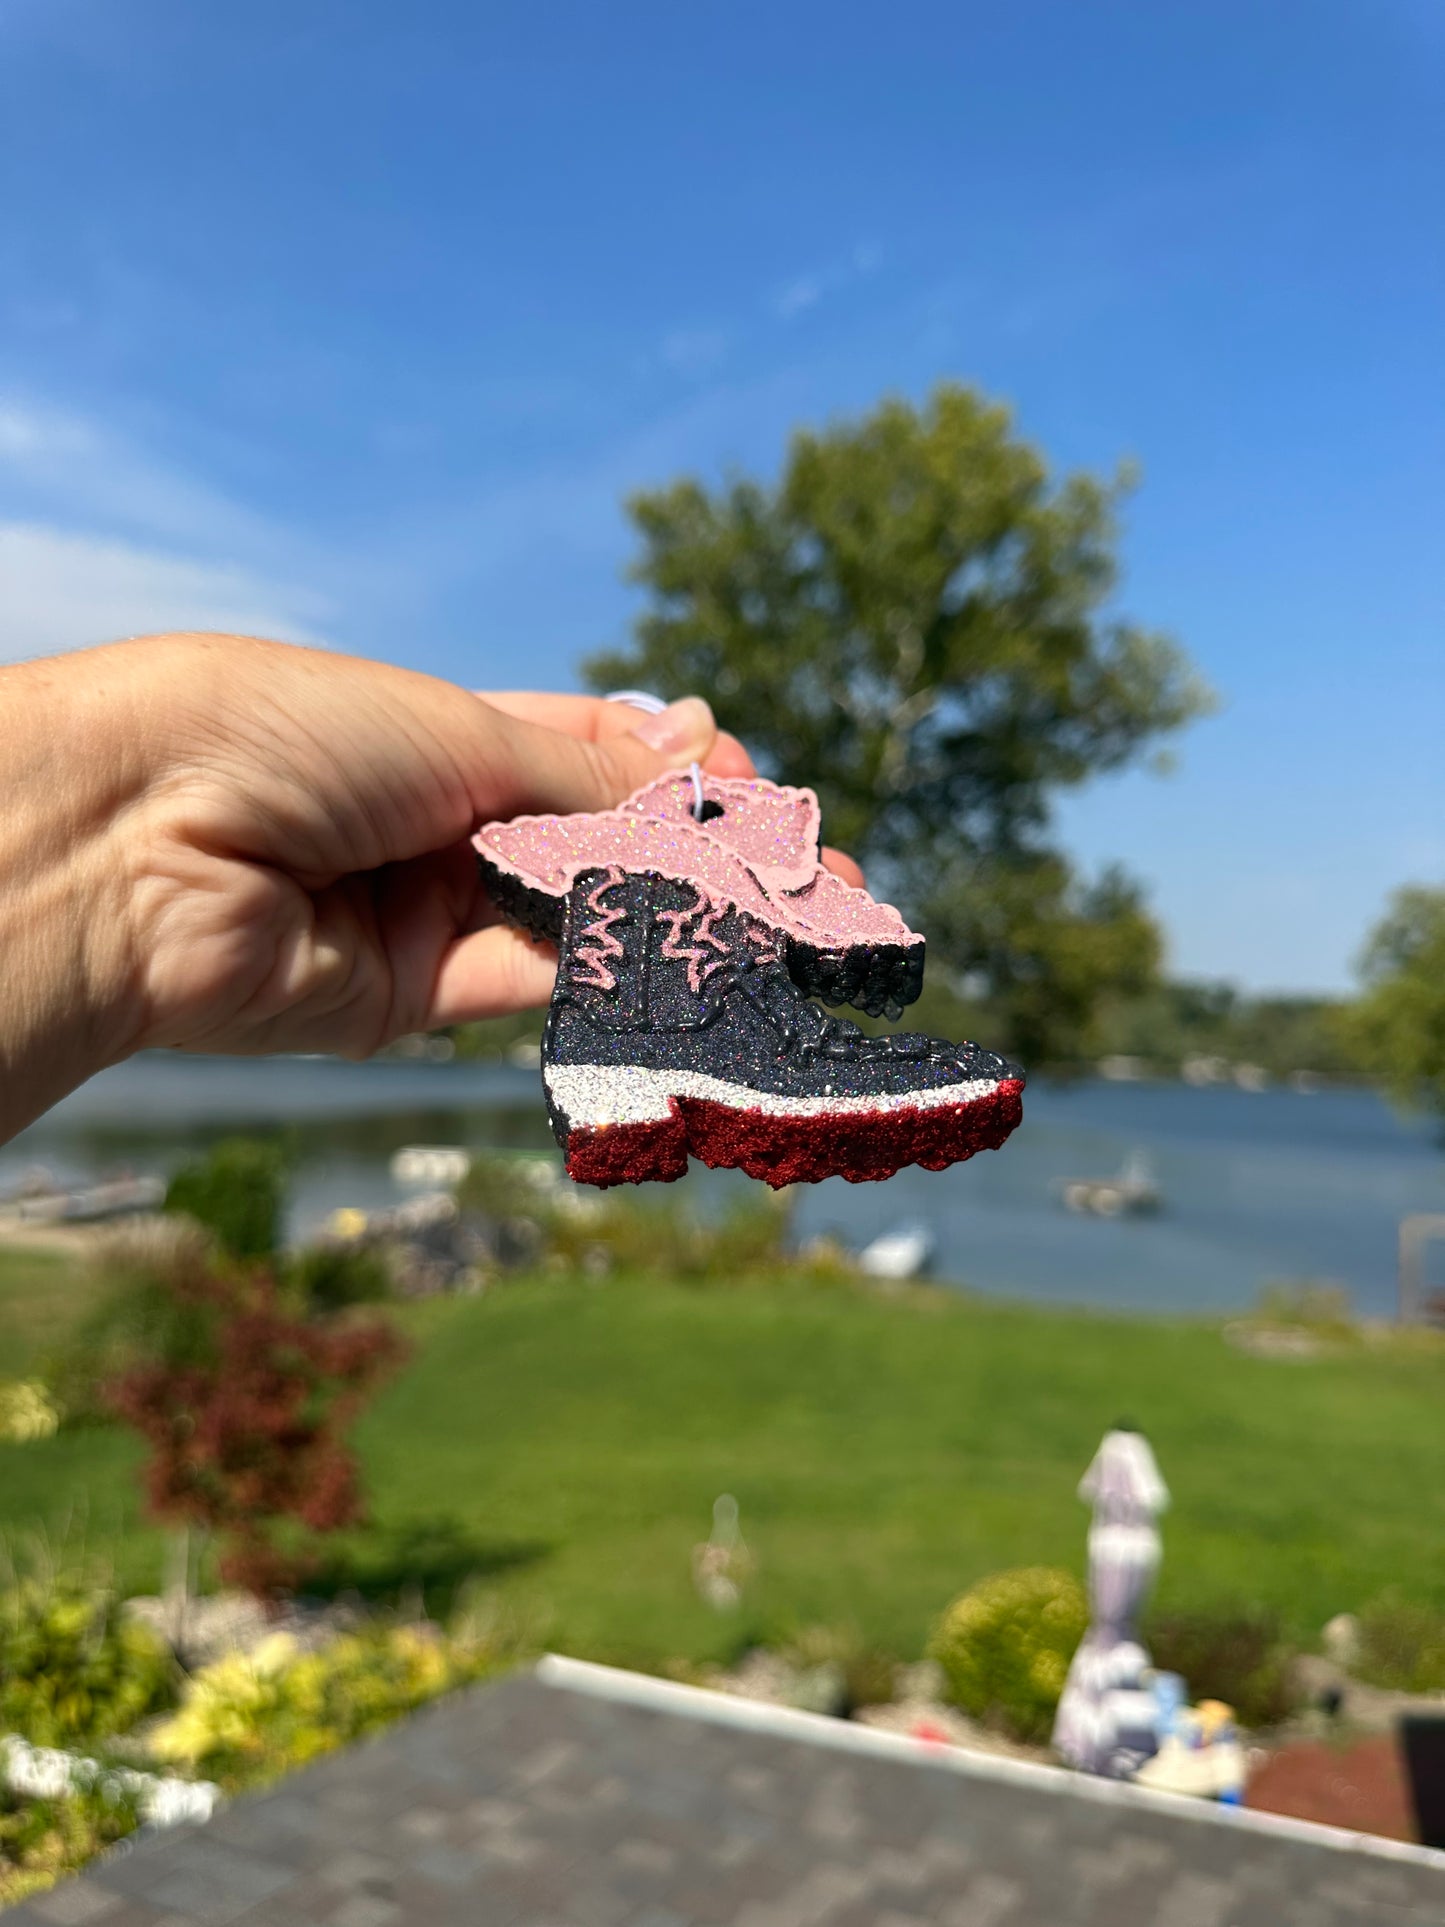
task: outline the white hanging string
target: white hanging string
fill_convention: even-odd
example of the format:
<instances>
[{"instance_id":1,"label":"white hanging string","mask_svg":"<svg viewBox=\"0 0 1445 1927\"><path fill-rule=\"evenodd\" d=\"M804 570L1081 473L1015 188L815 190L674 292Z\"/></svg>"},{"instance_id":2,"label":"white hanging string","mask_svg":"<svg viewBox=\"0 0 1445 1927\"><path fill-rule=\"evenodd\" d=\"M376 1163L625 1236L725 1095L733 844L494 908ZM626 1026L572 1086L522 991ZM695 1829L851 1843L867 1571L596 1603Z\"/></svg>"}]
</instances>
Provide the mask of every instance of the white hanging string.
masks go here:
<instances>
[{"instance_id":1,"label":"white hanging string","mask_svg":"<svg viewBox=\"0 0 1445 1927\"><path fill-rule=\"evenodd\" d=\"M650 715L659 714L669 706L661 699L650 692L635 690L621 690L608 693L604 700L626 703ZM690 774L693 790L692 814L696 820L702 821L705 801L700 765L695 760L690 766Z\"/></svg>"},{"instance_id":2,"label":"white hanging string","mask_svg":"<svg viewBox=\"0 0 1445 1927\"><path fill-rule=\"evenodd\" d=\"M663 700L649 692L629 689L609 692L603 700L626 703L651 715L660 714L667 706Z\"/></svg>"}]
</instances>

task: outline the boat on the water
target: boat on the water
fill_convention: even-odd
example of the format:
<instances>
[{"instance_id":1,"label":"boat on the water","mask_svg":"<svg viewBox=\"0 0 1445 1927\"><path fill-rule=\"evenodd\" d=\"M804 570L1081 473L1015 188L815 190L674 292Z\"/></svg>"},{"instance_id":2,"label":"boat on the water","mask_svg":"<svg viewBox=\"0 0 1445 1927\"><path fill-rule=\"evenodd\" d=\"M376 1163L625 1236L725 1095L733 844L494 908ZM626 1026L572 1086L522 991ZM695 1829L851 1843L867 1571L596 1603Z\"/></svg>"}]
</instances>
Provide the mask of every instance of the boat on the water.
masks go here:
<instances>
[{"instance_id":1,"label":"boat on the water","mask_svg":"<svg viewBox=\"0 0 1445 1927\"><path fill-rule=\"evenodd\" d=\"M159 1209L166 1197L167 1182L158 1176L125 1174L94 1184L71 1188L36 1182L27 1185L0 1206L0 1224L38 1226L105 1222L111 1219Z\"/></svg>"},{"instance_id":2,"label":"boat on the water","mask_svg":"<svg viewBox=\"0 0 1445 1927\"><path fill-rule=\"evenodd\" d=\"M902 1281L924 1276L935 1256L937 1241L930 1227L920 1223L909 1223L894 1227L875 1238L858 1253L858 1264L864 1275L887 1280Z\"/></svg>"},{"instance_id":3,"label":"boat on the water","mask_svg":"<svg viewBox=\"0 0 1445 1927\"><path fill-rule=\"evenodd\" d=\"M411 1145L402 1147L391 1158L389 1167L391 1176L396 1183L408 1186L422 1185L431 1188L456 1188L470 1173L473 1160L470 1152L460 1146Z\"/></svg>"},{"instance_id":4,"label":"boat on the water","mask_svg":"<svg viewBox=\"0 0 1445 1927\"><path fill-rule=\"evenodd\" d=\"M1147 1156L1137 1151L1130 1154L1114 1177L1065 1179L1058 1184L1058 1193L1066 1208L1082 1214L1111 1218L1132 1215L1151 1215L1161 1210L1163 1198Z\"/></svg>"}]
</instances>

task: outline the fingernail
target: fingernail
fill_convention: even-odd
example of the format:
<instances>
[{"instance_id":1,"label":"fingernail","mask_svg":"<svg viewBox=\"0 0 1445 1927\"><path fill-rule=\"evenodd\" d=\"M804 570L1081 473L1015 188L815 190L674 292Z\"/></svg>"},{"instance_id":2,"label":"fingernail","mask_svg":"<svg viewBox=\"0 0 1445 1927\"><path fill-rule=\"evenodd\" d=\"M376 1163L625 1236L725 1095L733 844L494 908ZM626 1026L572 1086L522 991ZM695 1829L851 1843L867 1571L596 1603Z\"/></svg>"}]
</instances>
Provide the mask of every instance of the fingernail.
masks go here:
<instances>
[{"instance_id":1,"label":"fingernail","mask_svg":"<svg viewBox=\"0 0 1445 1927\"><path fill-rule=\"evenodd\" d=\"M674 702L657 714L643 718L631 733L658 753L672 757L687 757L701 752L709 747L715 734L715 723L709 706L702 698L688 696Z\"/></svg>"}]
</instances>

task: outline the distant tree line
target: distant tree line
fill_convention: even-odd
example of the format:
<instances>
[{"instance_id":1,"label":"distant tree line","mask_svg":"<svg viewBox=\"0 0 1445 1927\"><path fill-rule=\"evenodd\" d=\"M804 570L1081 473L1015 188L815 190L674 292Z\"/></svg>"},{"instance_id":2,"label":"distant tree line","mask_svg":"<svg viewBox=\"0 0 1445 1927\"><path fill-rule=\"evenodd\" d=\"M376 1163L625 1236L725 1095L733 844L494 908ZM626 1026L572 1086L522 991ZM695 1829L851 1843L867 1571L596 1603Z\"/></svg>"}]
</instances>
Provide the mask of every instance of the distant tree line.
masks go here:
<instances>
[{"instance_id":1,"label":"distant tree line","mask_svg":"<svg viewBox=\"0 0 1445 1927\"><path fill-rule=\"evenodd\" d=\"M1329 1078L1357 1077L1361 1068L1343 1033L1344 1000L1305 996L1249 996L1227 982L1172 981L1159 983L1137 997L1112 999L1101 1013L1098 1030L1106 1054L1137 1057L1159 1070L1174 1071L1215 1060L1223 1066L1256 1066L1276 1081L1303 1072Z\"/></svg>"}]
</instances>

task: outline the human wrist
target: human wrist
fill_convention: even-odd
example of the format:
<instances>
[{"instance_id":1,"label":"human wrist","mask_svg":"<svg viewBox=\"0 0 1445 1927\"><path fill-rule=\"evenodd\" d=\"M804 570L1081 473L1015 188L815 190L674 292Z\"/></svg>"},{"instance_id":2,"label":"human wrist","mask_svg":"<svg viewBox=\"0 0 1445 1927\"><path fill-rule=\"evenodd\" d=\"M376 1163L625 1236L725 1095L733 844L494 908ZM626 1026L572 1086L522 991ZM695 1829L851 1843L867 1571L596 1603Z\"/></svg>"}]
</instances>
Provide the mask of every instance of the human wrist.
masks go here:
<instances>
[{"instance_id":1,"label":"human wrist","mask_svg":"<svg viewBox=\"0 0 1445 1927\"><path fill-rule=\"evenodd\" d=\"M127 1054L133 1026L126 1012L128 930L111 849L119 778L113 728L91 696L80 661L30 664L0 671L0 957L0 1142L97 1070Z\"/></svg>"}]
</instances>

